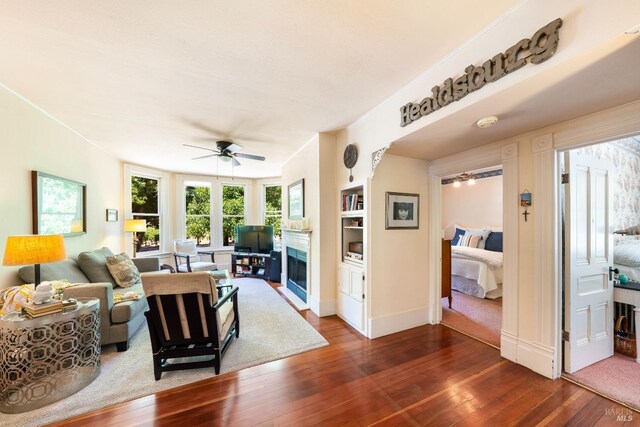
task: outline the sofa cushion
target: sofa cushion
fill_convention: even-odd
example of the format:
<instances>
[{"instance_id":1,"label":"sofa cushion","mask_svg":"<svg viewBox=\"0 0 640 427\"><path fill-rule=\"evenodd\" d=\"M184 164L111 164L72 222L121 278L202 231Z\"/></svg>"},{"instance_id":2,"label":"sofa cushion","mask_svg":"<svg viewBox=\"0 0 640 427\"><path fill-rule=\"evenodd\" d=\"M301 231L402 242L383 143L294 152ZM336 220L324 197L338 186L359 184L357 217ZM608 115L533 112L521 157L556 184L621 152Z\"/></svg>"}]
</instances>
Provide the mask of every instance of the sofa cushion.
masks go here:
<instances>
[{"instance_id":1,"label":"sofa cushion","mask_svg":"<svg viewBox=\"0 0 640 427\"><path fill-rule=\"evenodd\" d=\"M115 280L117 285L121 287L127 288L140 281L140 273L137 268L125 252L120 254L106 257L107 266L108 270Z\"/></svg>"},{"instance_id":2,"label":"sofa cushion","mask_svg":"<svg viewBox=\"0 0 640 427\"><path fill-rule=\"evenodd\" d=\"M78 255L77 264L91 282L95 283L104 282L108 282L116 286L116 282L110 273L107 267L107 257L113 255L110 249L103 247L104 248L97 249L93 251L83 252Z\"/></svg>"},{"instance_id":3,"label":"sofa cushion","mask_svg":"<svg viewBox=\"0 0 640 427\"><path fill-rule=\"evenodd\" d=\"M70 259L67 259L63 261L51 263L41 264L41 281L66 280L71 283L85 283L89 282L88 277L81 271L76 262ZM31 265L20 268L18 272L20 279L26 283L34 283L35 279L34 266Z\"/></svg>"},{"instance_id":4,"label":"sofa cushion","mask_svg":"<svg viewBox=\"0 0 640 427\"><path fill-rule=\"evenodd\" d=\"M141 312L147 309L147 303L143 292L142 283L138 283L126 289L128 291L132 291L143 295L143 297L138 300L128 301L120 303L114 305L111 311L111 319L112 323L126 323L132 319Z\"/></svg>"}]
</instances>

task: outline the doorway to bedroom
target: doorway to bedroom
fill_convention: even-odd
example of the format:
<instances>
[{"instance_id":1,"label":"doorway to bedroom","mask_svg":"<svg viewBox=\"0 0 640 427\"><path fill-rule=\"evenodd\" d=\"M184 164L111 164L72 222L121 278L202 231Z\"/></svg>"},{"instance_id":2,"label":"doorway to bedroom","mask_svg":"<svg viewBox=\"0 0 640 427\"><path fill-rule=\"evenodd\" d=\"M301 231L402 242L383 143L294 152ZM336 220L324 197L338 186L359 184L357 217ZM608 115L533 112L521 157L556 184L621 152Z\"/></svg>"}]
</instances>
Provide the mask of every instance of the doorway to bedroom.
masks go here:
<instances>
[{"instance_id":1,"label":"doorway to bedroom","mask_svg":"<svg viewBox=\"0 0 640 427\"><path fill-rule=\"evenodd\" d=\"M442 246L442 321L444 325L499 348L502 322L503 224L503 181L502 166L496 166L475 170L462 171L442 178L441 187L441 216L443 237Z\"/></svg>"}]
</instances>

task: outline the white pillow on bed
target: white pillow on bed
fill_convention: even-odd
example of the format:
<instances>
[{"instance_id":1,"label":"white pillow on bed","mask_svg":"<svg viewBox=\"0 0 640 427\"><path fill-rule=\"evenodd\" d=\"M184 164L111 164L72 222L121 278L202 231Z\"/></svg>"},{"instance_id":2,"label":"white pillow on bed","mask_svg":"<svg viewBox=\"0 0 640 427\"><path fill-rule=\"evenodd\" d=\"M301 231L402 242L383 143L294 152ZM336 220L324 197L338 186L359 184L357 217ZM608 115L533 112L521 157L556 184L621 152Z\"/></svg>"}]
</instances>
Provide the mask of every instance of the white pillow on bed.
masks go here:
<instances>
[{"instance_id":1,"label":"white pillow on bed","mask_svg":"<svg viewBox=\"0 0 640 427\"><path fill-rule=\"evenodd\" d=\"M487 226L480 228L470 228L455 224L454 227L460 229L465 231L465 234L480 235L482 238L478 244L477 248L481 249L485 248L486 241L488 237L491 232L491 227Z\"/></svg>"},{"instance_id":2,"label":"white pillow on bed","mask_svg":"<svg viewBox=\"0 0 640 427\"><path fill-rule=\"evenodd\" d=\"M631 267L640 267L640 241L631 241L618 244L619 245L614 246L614 263Z\"/></svg>"}]
</instances>

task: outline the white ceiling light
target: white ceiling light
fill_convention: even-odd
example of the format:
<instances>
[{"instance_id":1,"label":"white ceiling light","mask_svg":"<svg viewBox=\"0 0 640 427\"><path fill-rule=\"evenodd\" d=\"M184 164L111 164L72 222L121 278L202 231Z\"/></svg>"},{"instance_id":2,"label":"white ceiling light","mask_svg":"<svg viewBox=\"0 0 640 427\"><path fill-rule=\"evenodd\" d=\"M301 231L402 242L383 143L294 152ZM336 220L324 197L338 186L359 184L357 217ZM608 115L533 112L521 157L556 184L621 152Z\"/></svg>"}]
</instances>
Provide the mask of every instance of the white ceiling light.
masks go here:
<instances>
[{"instance_id":1,"label":"white ceiling light","mask_svg":"<svg viewBox=\"0 0 640 427\"><path fill-rule=\"evenodd\" d=\"M489 116L479 119L476 123L476 125L480 128L486 128L490 127L494 125L498 122L498 117L496 116Z\"/></svg>"}]
</instances>

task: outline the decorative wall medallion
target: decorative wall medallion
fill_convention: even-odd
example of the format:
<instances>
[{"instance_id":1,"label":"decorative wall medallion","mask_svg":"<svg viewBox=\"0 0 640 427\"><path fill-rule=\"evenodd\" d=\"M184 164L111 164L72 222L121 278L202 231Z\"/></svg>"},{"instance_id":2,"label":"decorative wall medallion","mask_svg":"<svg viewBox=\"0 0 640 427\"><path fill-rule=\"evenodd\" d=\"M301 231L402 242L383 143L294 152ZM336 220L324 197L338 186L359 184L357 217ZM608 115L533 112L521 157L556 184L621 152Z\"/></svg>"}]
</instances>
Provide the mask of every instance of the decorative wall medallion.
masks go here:
<instances>
[{"instance_id":1,"label":"decorative wall medallion","mask_svg":"<svg viewBox=\"0 0 640 427\"><path fill-rule=\"evenodd\" d=\"M346 146L344 152L344 156L343 158L345 167L349 169L350 171L349 181L352 182L353 180L352 169L357 162L358 156L358 151L356 145L350 144Z\"/></svg>"},{"instance_id":2,"label":"decorative wall medallion","mask_svg":"<svg viewBox=\"0 0 640 427\"><path fill-rule=\"evenodd\" d=\"M372 177L374 173L377 166L380 162L384 154L384 153L388 148L387 146L376 151L372 154Z\"/></svg>"}]
</instances>

